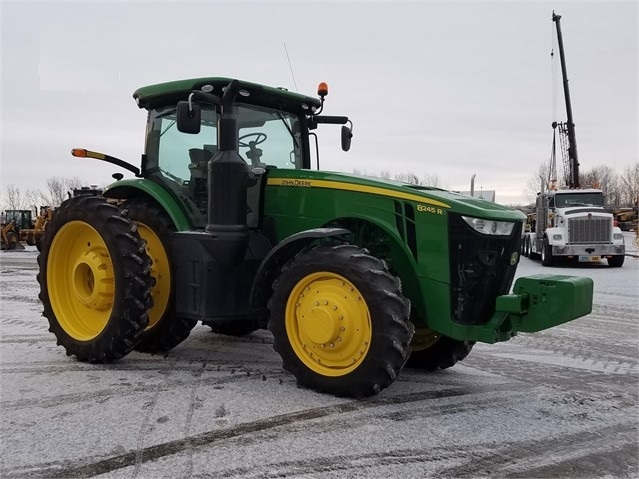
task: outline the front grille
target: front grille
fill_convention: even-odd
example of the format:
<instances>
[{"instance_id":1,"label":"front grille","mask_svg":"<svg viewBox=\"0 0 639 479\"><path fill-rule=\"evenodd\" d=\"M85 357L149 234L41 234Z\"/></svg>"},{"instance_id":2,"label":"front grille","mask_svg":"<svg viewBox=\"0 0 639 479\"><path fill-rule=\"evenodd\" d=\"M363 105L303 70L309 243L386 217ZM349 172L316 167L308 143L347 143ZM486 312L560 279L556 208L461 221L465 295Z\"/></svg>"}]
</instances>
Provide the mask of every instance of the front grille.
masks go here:
<instances>
[{"instance_id":1,"label":"front grille","mask_svg":"<svg viewBox=\"0 0 639 479\"><path fill-rule=\"evenodd\" d=\"M464 324L485 324L494 314L496 296L509 293L518 260L512 265L513 254L518 254L520 247L522 222L517 222L510 236L491 236L478 233L467 224L459 215L449 213L449 238L451 297L451 313L454 321Z\"/></svg>"},{"instance_id":2,"label":"front grille","mask_svg":"<svg viewBox=\"0 0 639 479\"><path fill-rule=\"evenodd\" d=\"M568 221L568 244L574 244L611 243L611 222L609 218L585 217L571 218Z\"/></svg>"}]
</instances>

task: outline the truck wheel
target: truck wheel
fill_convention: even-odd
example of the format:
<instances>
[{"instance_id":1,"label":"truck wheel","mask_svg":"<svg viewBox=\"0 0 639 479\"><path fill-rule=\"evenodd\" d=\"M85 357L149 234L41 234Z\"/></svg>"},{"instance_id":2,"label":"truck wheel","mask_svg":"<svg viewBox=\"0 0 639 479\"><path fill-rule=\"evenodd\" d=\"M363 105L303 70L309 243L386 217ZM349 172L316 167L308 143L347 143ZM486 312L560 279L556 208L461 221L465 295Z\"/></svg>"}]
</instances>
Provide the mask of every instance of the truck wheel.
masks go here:
<instances>
[{"instance_id":1,"label":"truck wheel","mask_svg":"<svg viewBox=\"0 0 639 479\"><path fill-rule=\"evenodd\" d=\"M543 266L552 266L554 263L554 259L552 253L552 246L548 244L547 239L544 239L543 244L541 250L541 262Z\"/></svg>"},{"instance_id":2,"label":"truck wheel","mask_svg":"<svg viewBox=\"0 0 639 479\"><path fill-rule=\"evenodd\" d=\"M273 295L269 302L270 316L269 327L274 337L274 349L282 357L284 369L293 373L300 385L339 396L364 397L376 394L394 381L408 358L409 345L414 329L409 319L410 303L402 294L400 280L390 274L385 263L369 254L367 250L349 244L317 246L313 249L302 252L286 264L273 286Z\"/></svg>"},{"instance_id":3,"label":"truck wheel","mask_svg":"<svg viewBox=\"0 0 639 479\"><path fill-rule=\"evenodd\" d=\"M141 200L131 200L122 205L128 217L137 224L139 234L146 242L145 251L152 260L151 275L155 281L151 294L153 301L153 305L149 312L149 323L135 349L142 352L154 353L167 351L175 347L187 338L198 321L194 320L176 317L175 308L174 286L172 278L172 263L168 249L170 242L170 234L176 230L175 226L168 215L163 209L153 202Z\"/></svg>"},{"instance_id":4,"label":"truck wheel","mask_svg":"<svg viewBox=\"0 0 639 479\"><path fill-rule=\"evenodd\" d=\"M148 323L148 311L152 304L150 292L153 282L151 275L151 262L144 249L144 244L132 222L122 215L118 208L109 204L101 197L78 196L65 201L48 225L41 244L42 250L38 256L39 270L37 277L40 287L39 297L44 307L43 315L49 320L50 330L69 355L75 355L80 361L107 362L121 358L132 350Z\"/></svg>"},{"instance_id":5,"label":"truck wheel","mask_svg":"<svg viewBox=\"0 0 639 479\"><path fill-rule=\"evenodd\" d=\"M617 255L611 257L607 259L608 265L611 267L620 267L624 264L625 256L623 255Z\"/></svg>"}]
</instances>

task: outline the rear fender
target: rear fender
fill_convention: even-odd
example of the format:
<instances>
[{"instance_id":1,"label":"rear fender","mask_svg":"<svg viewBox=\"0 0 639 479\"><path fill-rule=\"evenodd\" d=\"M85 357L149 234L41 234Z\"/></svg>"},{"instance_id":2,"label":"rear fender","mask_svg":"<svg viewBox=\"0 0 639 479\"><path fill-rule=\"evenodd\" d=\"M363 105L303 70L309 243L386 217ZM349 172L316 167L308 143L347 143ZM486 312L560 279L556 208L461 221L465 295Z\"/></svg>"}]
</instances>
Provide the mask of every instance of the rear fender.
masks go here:
<instances>
[{"instance_id":1,"label":"rear fender","mask_svg":"<svg viewBox=\"0 0 639 479\"><path fill-rule=\"evenodd\" d=\"M163 187L154 182L143 179L135 180L122 180L110 185L104 190L103 195L108 198L123 199L128 199L134 197L144 196L149 197L156 201L167 213L170 217L178 231L183 231L192 229L190 221L179 204L169 192Z\"/></svg>"}]
</instances>

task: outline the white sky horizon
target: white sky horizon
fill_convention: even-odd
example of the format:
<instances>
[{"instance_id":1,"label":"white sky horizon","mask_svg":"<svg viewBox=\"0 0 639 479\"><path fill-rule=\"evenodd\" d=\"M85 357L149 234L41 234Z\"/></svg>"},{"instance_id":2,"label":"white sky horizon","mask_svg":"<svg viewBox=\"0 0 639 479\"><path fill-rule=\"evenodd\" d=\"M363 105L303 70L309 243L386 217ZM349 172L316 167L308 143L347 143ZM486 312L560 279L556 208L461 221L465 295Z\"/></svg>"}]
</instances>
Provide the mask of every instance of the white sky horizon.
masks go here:
<instances>
[{"instance_id":1,"label":"white sky horizon","mask_svg":"<svg viewBox=\"0 0 639 479\"><path fill-rule=\"evenodd\" d=\"M346 154L339 147L339 128L324 125L320 133L322 169L352 173L355 169L369 174L414 172L419 178L436 175L442 188L467 191L475 173L475 189L495 190L497 203L526 204L523 194L526 184L550 154L553 120L566 121L558 63L553 104L553 73L549 54L553 46L558 57L552 11L561 15L581 172L606 164L619 173L638 161L637 86L637 2L285 2L21 2L4 0L0 5L2 70L1 89L2 128L0 197L10 183L23 189L45 189L46 177L78 177L88 185L110 183L113 172L130 173L99 161L73 158L69 151L76 146L103 152L138 166L144 138L146 111L138 109L131 95L140 86L186 78L222 76L285 87L314 97L320 80L330 84L324 114L349 116L354 124L353 148Z\"/></svg>"}]
</instances>

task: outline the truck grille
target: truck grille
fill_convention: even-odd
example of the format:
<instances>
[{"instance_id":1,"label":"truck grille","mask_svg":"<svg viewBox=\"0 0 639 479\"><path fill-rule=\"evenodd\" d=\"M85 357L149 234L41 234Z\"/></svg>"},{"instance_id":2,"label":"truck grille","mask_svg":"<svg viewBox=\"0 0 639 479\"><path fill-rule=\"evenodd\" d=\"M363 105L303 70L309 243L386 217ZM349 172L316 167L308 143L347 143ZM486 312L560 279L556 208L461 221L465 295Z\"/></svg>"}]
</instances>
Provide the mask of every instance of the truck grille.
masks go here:
<instances>
[{"instance_id":1,"label":"truck grille","mask_svg":"<svg viewBox=\"0 0 639 479\"><path fill-rule=\"evenodd\" d=\"M568 219L568 244L575 244L611 243L611 223L610 218L582 217Z\"/></svg>"},{"instance_id":2,"label":"truck grille","mask_svg":"<svg viewBox=\"0 0 639 479\"><path fill-rule=\"evenodd\" d=\"M485 324L495 312L495 300L498 295L507 294L510 290L518 261L512 264L513 254L520 251L522 222L517 222L510 236L490 236L478 233L467 224L459 215L449 213L449 235L451 302L451 316L454 321L464 324Z\"/></svg>"}]
</instances>

